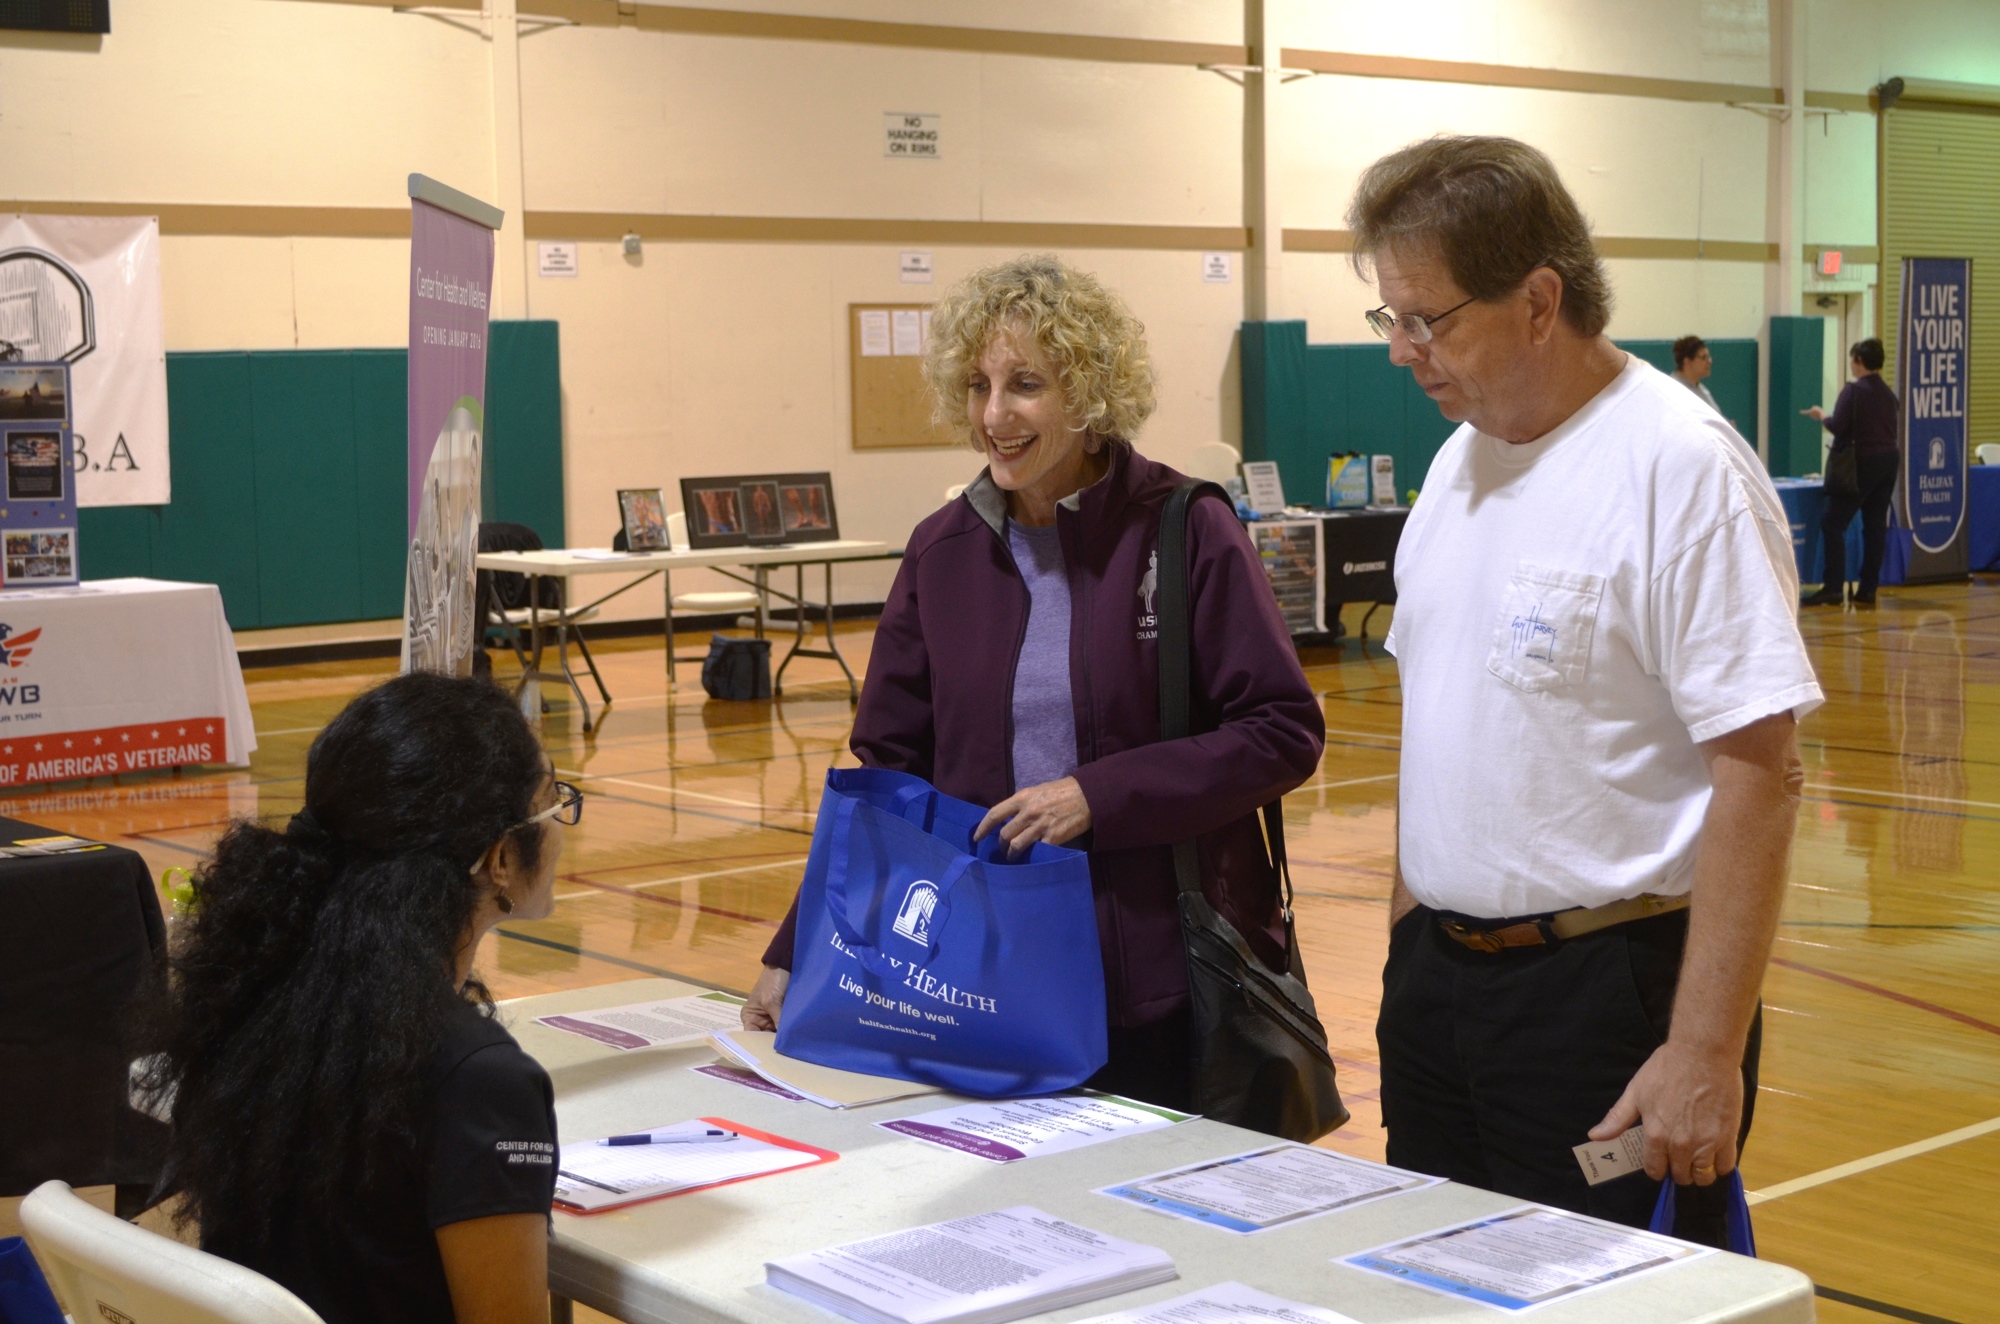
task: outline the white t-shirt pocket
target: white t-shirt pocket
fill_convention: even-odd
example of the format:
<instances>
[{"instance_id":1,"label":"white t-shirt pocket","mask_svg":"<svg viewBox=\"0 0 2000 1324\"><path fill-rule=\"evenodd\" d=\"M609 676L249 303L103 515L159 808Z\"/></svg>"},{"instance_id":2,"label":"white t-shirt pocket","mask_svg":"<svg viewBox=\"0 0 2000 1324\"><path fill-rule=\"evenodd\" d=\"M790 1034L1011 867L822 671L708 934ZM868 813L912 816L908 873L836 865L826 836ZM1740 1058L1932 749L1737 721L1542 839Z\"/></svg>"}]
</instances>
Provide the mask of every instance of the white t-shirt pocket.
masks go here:
<instances>
[{"instance_id":1,"label":"white t-shirt pocket","mask_svg":"<svg viewBox=\"0 0 2000 1324\"><path fill-rule=\"evenodd\" d=\"M1489 671L1525 692L1541 692L1581 682L1587 674L1594 628L1605 581L1602 576L1543 568L1519 561L1504 590L1487 661Z\"/></svg>"}]
</instances>

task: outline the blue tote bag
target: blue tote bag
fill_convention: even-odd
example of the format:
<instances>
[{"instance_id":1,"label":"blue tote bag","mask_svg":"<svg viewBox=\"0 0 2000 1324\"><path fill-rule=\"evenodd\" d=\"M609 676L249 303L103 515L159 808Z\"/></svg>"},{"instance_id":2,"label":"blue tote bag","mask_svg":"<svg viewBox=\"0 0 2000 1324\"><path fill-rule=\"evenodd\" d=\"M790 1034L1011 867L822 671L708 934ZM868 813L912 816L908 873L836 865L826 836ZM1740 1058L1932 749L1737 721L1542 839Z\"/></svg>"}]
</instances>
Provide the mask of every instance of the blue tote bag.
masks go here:
<instances>
[{"instance_id":1,"label":"blue tote bag","mask_svg":"<svg viewBox=\"0 0 2000 1324\"><path fill-rule=\"evenodd\" d=\"M1088 860L1083 852L1038 843L1013 863L995 831L976 844L970 838L986 811L940 793L919 777L876 769L830 770L800 895L793 970L775 1046L780 1053L820 1065L925 1083L981 1098L1046 1094L1080 1084L1104 1065L1108 1053L1104 985Z\"/></svg>"},{"instance_id":2,"label":"blue tote bag","mask_svg":"<svg viewBox=\"0 0 2000 1324\"><path fill-rule=\"evenodd\" d=\"M1757 1254L1747 1201L1740 1170L1736 1169L1723 1179L1727 1203L1725 1211L1727 1250L1737 1254L1755 1258ZM1670 1175L1663 1183L1648 1230L1670 1236L1676 1235L1676 1186Z\"/></svg>"}]
</instances>

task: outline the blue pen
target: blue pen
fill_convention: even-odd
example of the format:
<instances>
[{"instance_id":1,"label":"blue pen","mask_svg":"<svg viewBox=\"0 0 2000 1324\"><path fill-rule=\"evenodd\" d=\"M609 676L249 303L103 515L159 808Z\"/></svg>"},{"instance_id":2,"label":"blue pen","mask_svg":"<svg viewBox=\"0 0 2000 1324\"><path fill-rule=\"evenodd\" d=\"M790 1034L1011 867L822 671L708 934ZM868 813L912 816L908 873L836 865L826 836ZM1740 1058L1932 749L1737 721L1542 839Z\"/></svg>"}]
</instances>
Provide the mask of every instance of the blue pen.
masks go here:
<instances>
[{"instance_id":1,"label":"blue pen","mask_svg":"<svg viewBox=\"0 0 2000 1324\"><path fill-rule=\"evenodd\" d=\"M630 1146L656 1144L695 1143L716 1143L738 1138L737 1134L724 1130L710 1129L703 1132L656 1136L650 1132L613 1136L599 1142L602 1146Z\"/></svg>"}]
</instances>

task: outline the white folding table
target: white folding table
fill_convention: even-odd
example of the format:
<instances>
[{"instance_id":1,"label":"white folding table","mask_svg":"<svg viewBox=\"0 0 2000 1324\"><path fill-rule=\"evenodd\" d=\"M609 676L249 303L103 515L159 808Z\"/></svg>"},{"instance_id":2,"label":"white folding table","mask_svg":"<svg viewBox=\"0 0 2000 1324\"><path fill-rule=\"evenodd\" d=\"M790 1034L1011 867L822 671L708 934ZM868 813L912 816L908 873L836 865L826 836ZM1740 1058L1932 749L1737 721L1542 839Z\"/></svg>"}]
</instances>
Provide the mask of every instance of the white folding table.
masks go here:
<instances>
[{"instance_id":1,"label":"white folding table","mask_svg":"<svg viewBox=\"0 0 2000 1324\"><path fill-rule=\"evenodd\" d=\"M652 978L503 1002L502 1019L554 1080L559 1137L566 1142L714 1116L839 1153L835 1162L588 1216L556 1212L548 1266L557 1324L566 1324L574 1301L634 1324L835 1324L835 1317L764 1285L765 1261L1023 1203L1091 1228L1168 1251L1179 1270L1179 1280L1035 1318L1070 1321L1173 1297L1226 1280L1340 1311L1366 1324L1444 1319L1479 1324L1507 1314L1337 1265L1335 1259L1397 1239L1517 1206L1521 1201L1449 1182L1248 1237L1171 1218L1093 1192L1109 1184L1270 1144L1268 1137L1203 1119L1048 1157L1000 1165L881 1130L872 1123L930 1111L952 1100L935 1094L842 1111L778 1098L688 1070L714 1060L707 1048L622 1051L534 1023L535 1017L700 993L701 987ZM1812 1283L1794 1269L1720 1252L1535 1309L1535 1324L1617 1320L1624 1324L1681 1324L1758 1321L1804 1324L1814 1318Z\"/></svg>"},{"instance_id":2,"label":"white folding table","mask_svg":"<svg viewBox=\"0 0 2000 1324\"><path fill-rule=\"evenodd\" d=\"M479 553L475 563L478 570L525 575L530 580L528 598L534 658L519 682L520 688L546 680L566 684L582 707L585 730L591 729L590 709L567 658L567 616L602 604L658 575L662 579L667 682L670 694L678 680L673 638L671 574L677 570L708 568L753 588L759 597L756 619L757 637L762 638L770 598L791 603L796 618L793 643L773 675L773 689L781 695L784 670L796 656L835 660L848 680L851 702L859 700L856 677L838 650L834 628L833 569L837 562L882 559L890 554L886 542L838 539L824 542L705 550L617 553L594 549L548 549L540 551ZM559 672L542 671L543 646L538 579L606 574L637 575L633 580L580 607L566 605L556 624ZM823 616L827 642L824 650L806 646L811 629L803 579L808 564L824 567ZM795 568L795 591L790 594L769 585L770 570L788 566Z\"/></svg>"}]
</instances>

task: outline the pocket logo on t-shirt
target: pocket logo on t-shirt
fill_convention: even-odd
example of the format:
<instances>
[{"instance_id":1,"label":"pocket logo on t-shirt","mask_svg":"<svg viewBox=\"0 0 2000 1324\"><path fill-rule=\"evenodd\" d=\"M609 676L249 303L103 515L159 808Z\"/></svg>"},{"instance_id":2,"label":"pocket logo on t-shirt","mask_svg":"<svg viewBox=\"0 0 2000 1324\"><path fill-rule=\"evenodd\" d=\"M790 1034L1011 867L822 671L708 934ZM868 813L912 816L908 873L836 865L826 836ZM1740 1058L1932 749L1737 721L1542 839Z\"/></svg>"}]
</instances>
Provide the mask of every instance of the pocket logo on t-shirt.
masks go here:
<instances>
[{"instance_id":1,"label":"pocket logo on t-shirt","mask_svg":"<svg viewBox=\"0 0 2000 1324\"><path fill-rule=\"evenodd\" d=\"M1542 568L1523 561L1516 566L1503 592L1487 660L1487 670L1524 692L1537 693L1581 682L1587 674L1598 608L1605 581L1602 576Z\"/></svg>"},{"instance_id":2,"label":"pocket logo on t-shirt","mask_svg":"<svg viewBox=\"0 0 2000 1324\"><path fill-rule=\"evenodd\" d=\"M495 1143L496 1152L502 1156L508 1166L532 1165L537 1166L548 1166L554 1164L556 1147L549 1142L500 1140Z\"/></svg>"}]
</instances>

